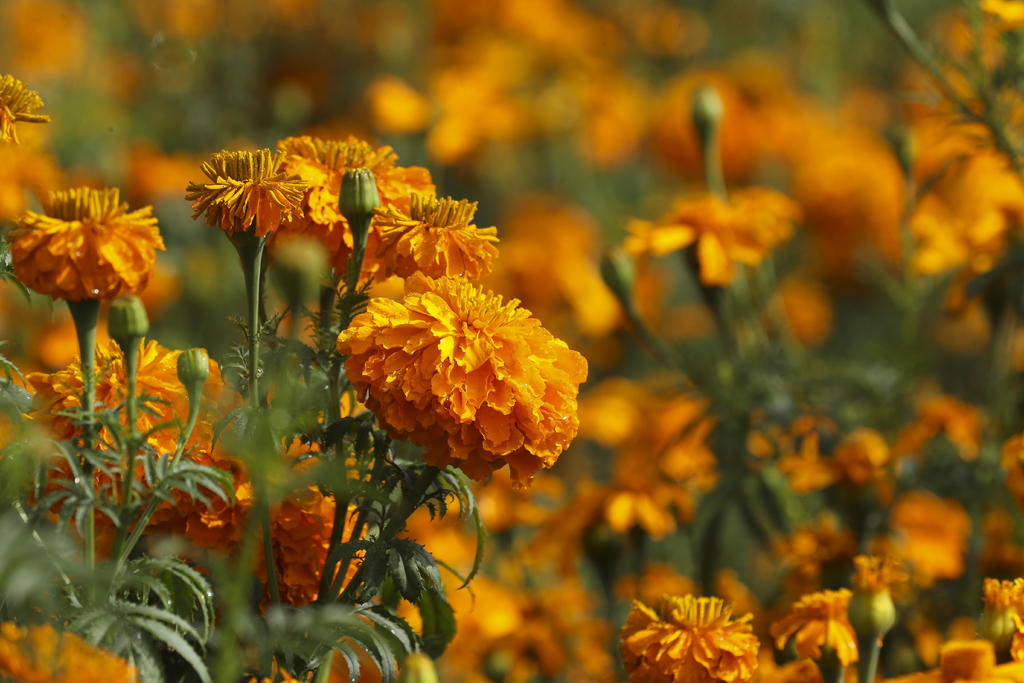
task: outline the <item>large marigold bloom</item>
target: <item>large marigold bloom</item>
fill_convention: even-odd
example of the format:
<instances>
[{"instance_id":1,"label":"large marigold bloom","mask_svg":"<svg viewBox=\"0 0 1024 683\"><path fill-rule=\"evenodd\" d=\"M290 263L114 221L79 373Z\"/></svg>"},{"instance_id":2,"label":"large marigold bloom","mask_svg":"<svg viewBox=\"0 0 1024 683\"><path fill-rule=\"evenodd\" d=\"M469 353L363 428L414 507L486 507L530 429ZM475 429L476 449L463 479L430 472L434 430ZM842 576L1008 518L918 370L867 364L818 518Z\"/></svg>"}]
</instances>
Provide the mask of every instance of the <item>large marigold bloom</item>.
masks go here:
<instances>
[{"instance_id":1,"label":"large marigold bloom","mask_svg":"<svg viewBox=\"0 0 1024 683\"><path fill-rule=\"evenodd\" d=\"M396 437L405 436L426 449L425 460L435 466L456 465L477 480L508 463L515 482L525 484L542 467L551 467L578 431L577 402L578 386L587 376L587 360L549 333L517 300L506 301L463 278L445 277L434 280L417 273L406 281L405 295L400 302L376 297L339 337L337 350L348 357L345 373L373 411Z\"/></svg>"},{"instance_id":2,"label":"large marigold bloom","mask_svg":"<svg viewBox=\"0 0 1024 683\"><path fill-rule=\"evenodd\" d=\"M757 666L758 638L752 633L749 614L735 620L731 620L732 610L721 598L685 596L664 596L657 611L635 600L620 635L621 652L630 681L656 683L682 681L697 683L720 681L731 683L750 681Z\"/></svg>"},{"instance_id":3,"label":"large marigold bloom","mask_svg":"<svg viewBox=\"0 0 1024 683\"><path fill-rule=\"evenodd\" d=\"M47 214L27 211L18 221L18 226L10 235L12 262L16 276L28 287L42 294L71 301L90 299L108 300L124 294L137 293L145 287L155 263L155 250L165 250L151 206L129 212L127 204L119 201L119 190L115 188L102 189L77 188L49 193Z\"/></svg>"},{"instance_id":4,"label":"large marigold bloom","mask_svg":"<svg viewBox=\"0 0 1024 683\"><path fill-rule=\"evenodd\" d=\"M378 212L377 227L382 242L377 255L383 259L388 273L406 278L418 271L430 277L454 276L463 275L477 281L490 272L492 261L499 255L494 243L498 242L496 227L479 228L471 222L478 203L448 198L436 198L431 194L415 193L411 197L410 207L407 213L395 207L388 207Z\"/></svg>"},{"instance_id":5,"label":"large marigold bloom","mask_svg":"<svg viewBox=\"0 0 1024 683\"><path fill-rule=\"evenodd\" d=\"M256 237L262 237L276 230L282 222L301 216L301 203L308 184L297 175L288 173L282 166L283 154L273 154L269 149L261 149L255 153L243 151L215 153L201 168L211 182L205 183L190 182L187 187L185 198L192 202L193 218L204 215L209 225L218 227L229 235L254 227Z\"/></svg>"},{"instance_id":6,"label":"large marigold bloom","mask_svg":"<svg viewBox=\"0 0 1024 683\"><path fill-rule=\"evenodd\" d=\"M657 256L667 254L694 244L700 268L700 281L706 285L728 285L734 277L736 261L753 266L761 262L773 248L785 241L792 235L794 224L800 217L799 207L787 197L769 189L752 187L732 192L727 201L708 193L680 200L659 222L633 221L629 227L631 234L624 243L625 250L635 256Z\"/></svg>"},{"instance_id":7,"label":"large marigold bloom","mask_svg":"<svg viewBox=\"0 0 1024 683\"><path fill-rule=\"evenodd\" d=\"M351 229L339 209L339 196L342 177L347 169L366 168L373 172L382 211L392 208L405 212L409 211L411 192L434 193L434 186L428 170L421 167L402 167L397 165L398 157L389 146L375 148L368 143L353 137L343 140L328 140L307 136L286 138L278 143L278 148L284 156L284 169L296 173L310 184L302 202L302 213L282 226L281 232L307 234L322 242L330 255L332 266L340 272L344 271L353 245ZM381 243L375 220L370 229L363 266L363 278L373 275L381 266L375 255Z\"/></svg>"},{"instance_id":8,"label":"large marigold bloom","mask_svg":"<svg viewBox=\"0 0 1024 683\"><path fill-rule=\"evenodd\" d=\"M795 637L796 651L799 656L820 659L822 655L822 648L832 650L844 667L858 660L858 649L856 635L848 620L848 607L852 593L847 589L814 592L804 596L794 605L788 615L772 624L771 633L777 648L782 649L791 637Z\"/></svg>"},{"instance_id":9,"label":"large marigold bloom","mask_svg":"<svg viewBox=\"0 0 1024 683\"><path fill-rule=\"evenodd\" d=\"M138 681L136 669L123 659L91 645L72 633L59 633L49 625L21 627L12 622L5 622L0 625L0 678L25 683L125 683Z\"/></svg>"},{"instance_id":10,"label":"large marigold bloom","mask_svg":"<svg viewBox=\"0 0 1024 683\"><path fill-rule=\"evenodd\" d=\"M19 121L36 123L49 122L51 118L47 115L32 113L45 105L37 92L29 89L19 80L10 75L4 75L0 80L0 141L17 143L19 142L14 124Z\"/></svg>"}]
</instances>

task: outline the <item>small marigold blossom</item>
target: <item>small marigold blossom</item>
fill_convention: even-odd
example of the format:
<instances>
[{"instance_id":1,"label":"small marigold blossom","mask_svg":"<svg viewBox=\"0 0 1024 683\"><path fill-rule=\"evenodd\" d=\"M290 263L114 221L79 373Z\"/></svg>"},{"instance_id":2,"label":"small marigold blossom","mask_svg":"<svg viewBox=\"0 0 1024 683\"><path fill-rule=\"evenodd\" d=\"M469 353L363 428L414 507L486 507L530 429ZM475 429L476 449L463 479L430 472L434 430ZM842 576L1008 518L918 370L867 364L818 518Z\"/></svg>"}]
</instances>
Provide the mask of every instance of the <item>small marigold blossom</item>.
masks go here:
<instances>
[{"instance_id":1,"label":"small marigold blossom","mask_svg":"<svg viewBox=\"0 0 1024 683\"><path fill-rule=\"evenodd\" d=\"M892 557L884 556L877 556L859 555L854 558L855 572L853 584L857 591L868 592L889 591L894 584L906 582L909 578L907 574Z\"/></svg>"},{"instance_id":2,"label":"small marigold blossom","mask_svg":"<svg viewBox=\"0 0 1024 683\"><path fill-rule=\"evenodd\" d=\"M446 277L433 280L417 272L406 281L405 295L400 302L376 297L339 337L337 351L349 357L345 364L347 376L370 408L395 437L405 436L426 449L425 460L435 466L456 465L478 481L507 464L516 483L525 485L540 468L551 467L578 432L577 389L587 376L587 360L549 333L516 299L508 302L462 278Z\"/></svg>"},{"instance_id":3,"label":"small marigold blossom","mask_svg":"<svg viewBox=\"0 0 1024 683\"><path fill-rule=\"evenodd\" d=\"M498 253L494 245L498 240L496 227L479 228L471 223L478 203L448 198L436 198L429 194L415 193L411 198L408 214L395 207L388 207L378 213L377 226L382 241L377 256L384 261L388 273L407 278L417 271L432 277L463 275L476 280L488 274Z\"/></svg>"},{"instance_id":4,"label":"small marigold blossom","mask_svg":"<svg viewBox=\"0 0 1024 683\"><path fill-rule=\"evenodd\" d=\"M42 114L33 114L34 111L44 106L43 102L38 93L27 88L22 82L10 75L4 75L0 80L0 141L19 143L14 123L20 121L34 123L50 122L50 116Z\"/></svg>"},{"instance_id":5,"label":"small marigold blossom","mask_svg":"<svg viewBox=\"0 0 1024 683\"><path fill-rule=\"evenodd\" d=\"M155 263L155 250L165 250L151 206L128 212L128 205L119 201L119 190L115 188L100 190L77 188L49 193L47 214L27 211L18 221L18 226L9 236L14 273L26 286L42 294L71 301L90 299L109 300L124 294L137 293L145 287Z\"/></svg>"},{"instance_id":6,"label":"small marigold blossom","mask_svg":"<svg viewBox=\"0 0 1024 683\"><path fill-rule=\"evenodd\" d=\"M257 237L262 237L276 230L282 222L301 216L301 203L308 184L297 175L287 173L282 167L283 154L273 154L269 149L262 149L255 153L223 151L212 155L210 160L202 164L202 170L211 182L205 183L190 182L186 190L185 199L192 202L193 218L204 215L209 226L218 226L228 235L249 230L252 225Z\"/></svg>"},{"instance_id":7,"label":"small marigold blossom","mask_svg":"<svg viewBox=\"0 0 1024 683\"><path fill-rule=\"evenodd\" d=\"M278 150L285 155L283 166L289 172L296 173L310 184L302 202L302 214L281 226L281 234L303 234L315 238L325 246L335 269L343 272L353 247L351 228L339 209L339 196L342 177L347 169L366 168L373 172L382 211L392 207L405 212L409 210L410 196L412 192L434 193L434 186L428 170L421 167L403 167L397 165L398 158L390 146L375 147L352 136L344 140L328 140L307 136L286 138L278 143ZM380 243L375 221L371 226L362 271L364 280L375 273L381 266L375 255Z\"/></svg>"},{"instance_id":8,"label":"small marigold blossom","mask_svg":"<svg viewBox=\"0 0 1024 683\"><path fill-rule=\"evenodd\" d=\"M751 187L733 191L726 201L710 193L682 199L661 219L654 222L634 220L629 227L630 235L624 242L624 249L633 256L657 256L695 245L701 283L708 286L725 286L731 282L735 274L735 261L752 266L764 260L772 249L789 239L801 215L800 208L790 198L765 188Z\"/></svg>"},{"instance_id":9,"label":"small marigold blossom","mask_svg":"<svg viewBox=\"0 0 1024 683\"><path fill-rule=\"evenodd\" d=\"M795 637L797 655L821 659L823 648L831 650L835 653L842 665L846 666L858 660L858 649L856 635L848 619L848 607L852 593L847 589L814 592L804 596L793 606L790 613L770 626L777 649L783 649L790 637Z\"/></svg>"},{"instance_id":10,"label":"small marigold blossom","mask_svg":"<svg viewBox=\"0 0 1024 683\"><path fill-rule=\"evenodd\" d=\"M49 625L21 627L12 622L5 622L0 625L0 679L38 683L132 683L138 681L136 669L123 659L89 644L73 633L58 633Z\"/></svg>"},{"instance_id":11,"label":"small marigold blossom","mask_svg":"<svg viewBox=\"0 0 1024 683\"><path fill-rule=\"evenodd\" d=\"M676 681L743 683L751 679L757 667L758 639L752 632L750 613L736 620L731 619L732 607L719 598L665 595L656 611L635 599L620 635L620 644L626 671L631 681L671 682Z\"/></svg>"}]
</instances>

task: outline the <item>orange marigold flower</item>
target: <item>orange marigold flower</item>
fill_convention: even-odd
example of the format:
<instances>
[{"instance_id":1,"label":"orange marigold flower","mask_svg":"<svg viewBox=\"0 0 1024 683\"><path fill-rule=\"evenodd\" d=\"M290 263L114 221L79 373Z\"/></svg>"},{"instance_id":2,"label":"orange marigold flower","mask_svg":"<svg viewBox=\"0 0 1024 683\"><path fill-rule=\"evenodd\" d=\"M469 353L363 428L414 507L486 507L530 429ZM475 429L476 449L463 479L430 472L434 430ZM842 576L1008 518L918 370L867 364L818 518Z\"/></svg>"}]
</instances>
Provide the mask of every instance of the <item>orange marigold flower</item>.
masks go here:
<instances>
[{"instance_id":1,"label":"orange marigold flower","mask_svg":"<svg viewBox=\"0 0 1024 683\"><path fill-rule=\"evenodd\" d=\"M1006 31L1015 30L1024 26L1024 2L1017 0L981 0L980 5L982 11L991 16L999 22L1001 30Z\"/></svg>"},{"instance_id":2,"label":"orange marigold flower","mask_svg":"<svg viewBox=\"0 0 1024 683\"><path fill-rule=\"evenodd\" d=\"M408 213L392 206L378 210L377 227L382 242L377 255L384 260L388 272L406 278L418 271L430 277L455 276L463 275L476 281L490 272L492 262L499 253L494 245L498 240L496 227L479 228L471 223L478 203L448 198L435 198L432 194L413 193Z\"/></svg>"},{"instance_id":3,"label":"orange marigold flower","mask_svg":"<svg viewBox=\"0 0 1024 683\"><path fill-rule=\"evenodd\" d=\"M984 640L951 640L942 646L939 657L939 667L932 670L890 679L888 683L945 683L950 681L1005 683L1024 680L1024 664L1016 661L997 665L995 651L991 642Z\"/></svg>"},{"instance_id":4,"label":"orange marigold flower","mask_svg":"<svg viewBox=\"0 0 1024 683\"><path fill-rule=\"evenodd\" d=\"M445 277L434 280L416 272L406 281L405 296L400 302L376 297L339 337L337 350L348 357L345 372L366 403L395 436L406 436L426 449L425 460L435 466L457 465L473 478L481 479L508 463L514 481L525 485L540 468L551 467L578 431L577 403L578 385L586 379L588 365L584 357L553 336L515 300L506 301L463 278Z\"/></svg>"},{"instance_id":5,"label":"orange marigold flower","mask_svg":"<svg viewBox=\"0 0 1024 683\"><path fill-rule=\"evenodd\" d=\"M165 250L151 206L128 212L128 204L119 202L119 190L115 188L102 189L77 188L49 193L47 214L27 211L18 221L18 226L10 235L12 262L16 276L28 287L42 294L71 301L90 299L110 300L123 294L137 293L145 287L155 263L155 250Z\"/></svg>"},{"instance_id":6,"label":"orange marigold flower","mask_svg":"<svg viewBox=\"0 0 1024 683\"><path fill-rule=\"evenodd\" d=\"M20 627L12 622L0 623L0 679L18 681L24 683L127 683L139 680L136 669L123 659L91 645L72 633L59 633L50 625Z\"/></svg>"},{"instance_id":7,"label":"orange marigold flower","mask_svg":"<svg viewBox=\"0 0 1024 683\"><path fill-rule=\"evenodd\" d=\"M33 114L34 111L45 105L37 92L29 89L19 80L10 75L4 75L0 80L0 141L9 141L18 144L19 140L14 126L15 122L20 121L36 123L49 122L50 116L42 114Z\"/></svg>"},{"instance_id":8,"label":"orange marigold flower","mask_svg":"<svg viewBox=\"0 0 1024 683\"><path fill-rule=\"evenodd\" d=\"M758 638L752 633L750 622L752 616L748 614L735 620L731 619L732 607L719 598L686 596L664 596L657 611L635 600L620 635L620 644L626 670L631 681L745 682L751 679L757 667Z\"/></svg>"},{"instance_id":9,"label":"orange marigold flower","mask_svg":"<svg viewBox=\"0 0 1024 683\"><path fill-rule=\"evenodd\" d=\"M891 527L902 536L903 543L898 549L914 567L916 581L923 585L930 585L934 580L959 577L964 572L964 561L971 524L969 516L958 501L941 499L926 491L910 491L899 498L893 506L891 516Z\"/></svg>"},{"instance_id":10,"label":"orange marigold flower","mask_svg":"<svg viewBox=\"0 0 1024 683\"><path fill-rule=\"evenodd\" d=\"M390 146L375 148L368 143L353 137L342 140L328 140L307 136L286 138L278 143L278 149L284 156L283 167L290 172L296 173L310 184L302 202L302 213L282 226L281 232L307 234L321 241L330 255L332 265L340 272L344 270L353 245L351 229L339 210L339 195L342 177L349 168L367 168L374 174L382 212L392 207L408 213L411 192L434 193L434 186L428 170L421 167L403 167L396 165L398 158ZM371 225L363 267L363 280L372 275L381 267L375 256L380 243L375 221Z\"/></svg>"},{"instance_id":11,"label":"orange marigold flower","mask_svg":"<svg viewBox=\"0 0 1024 683\"><path fill-rule=\"evenodd\" d=\"M852 593L847 589L814 592L804 596L794 605L788 615L772 624L771 633L778 649L784 648L788 640L795 636L796 650L799 656L821 659L823 647L834 652L844 667L858 660L857 638L848 619L848 606Z\"/></svg>"},{"instance_id":12,"label":"orange marigold flower","mask_svg":"<svg viewBox=\"0 0 1024 683\"><path fill-rule=\"evenodd\" d=\"M901 569L897 561L887 556L879 556L859 555L854 558L855 572L853 582L854 587L857 591L870 593L889 590L896 584L904 582L908 579L906 572Z\"/></svg>"},{"instance_id":13,"label":"orange marigold flower","mask_svg":"<svg viewBox=\"0 0 1024 683\"><path fill-rule=\"evenodd\" d=\"M247 230L253 225L256 237L262 237L276 230L281 223L301 215L301 201L309 184L297 175L287 173L282 167L283 153L273 154L269 149L261 149L255 153L243 151L233 152L223 151L212 155L210 160L202 164L202 170L211 182L205 183L190 182L187 187L185 199L192 202L193 219L204 213L208 225L217 226L229 235Z\"/></svg>"},{"instance_id":14,"label":"orange marigold flower","mask_svg":"<svg viewBox=\"0 0 1024 683\"><path fill-rule=\"evenodd\" d=\"M694 244L700 266L700 281L706 285L728 285L734 277L736 261L749 265L758 265L773 248L789 238L800 215L799 207L787 197L769 189L752 187L733 191L727 201L708 193L681 200L658 222L633 221L629 227L631 234L624 243L625 250L634 255L663 255Z\"/></svg>"}]
</instances>

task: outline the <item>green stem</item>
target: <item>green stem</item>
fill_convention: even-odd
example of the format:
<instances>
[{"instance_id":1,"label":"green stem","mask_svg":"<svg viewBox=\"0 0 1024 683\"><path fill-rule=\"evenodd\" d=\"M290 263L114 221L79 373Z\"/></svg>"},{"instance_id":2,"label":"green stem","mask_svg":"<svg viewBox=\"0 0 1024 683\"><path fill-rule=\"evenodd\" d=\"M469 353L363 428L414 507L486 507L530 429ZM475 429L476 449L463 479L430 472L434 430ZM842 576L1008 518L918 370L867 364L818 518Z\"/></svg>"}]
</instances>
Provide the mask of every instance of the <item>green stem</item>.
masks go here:
<instances>
[{"instance_id":1,"label":"green stem","mask_svg":"<svg viewBox=\"0 0 1024 683\"><path fill-rule=\"evenodd\" d=\"M96 428L94 412L96 383L95 370L95 351L96 335L100 304L99 300L87 299L80 301L67 301L75 327L79 346L83 388L81 400L84 417L84 444L86 448L92 448L96 433ZM95 550L95 513L90 513L86 518L83 542L86 565L91 569L95 568L96 561ZM91 486L93 469L91 462L87 459L84 466L86 477L90 480L87 485Z\"/></svg>"},{"instance_id":2,"label":"green stem","mask_svg":"<svg viewBox=\"0 0 1024 683\"><path fill-rule=\"evenodd\" d=\"M263 486L259 496L260 504L260 520L262 531L264 555L267 576L268 590L272 604L280 604L280 596L277 575L277 571L273 548L273 540L271 534L270 506L269 501L268 488L265 475L263 475Z\"/></svg>"},{"instance_id":3,"label":"green stem","mask_svg":"<svg viewBox=\"0 0 1024 683\"><path fill-rule=\"evenodd\" d=\"M125 362L127 378L127 386L126 409L128 426L126 443L127 449L126 467L123 475L122 488L122 494L118 518L119 524L116 534L112 553L112 557L119 557L127 528L127 516L134 480L134 470L139 444L139 436L137 430L137 378L139 349L142 338L134 337L128 343L128 347L125 352Z\"/></svg>"},{"instance_id":4,"label":"green stem","mask_svg":"<svg viewBox=\"0 0 1024 683\"><path fill-rule=\"evenodd\" d=\"M249 370L248 385L249 401L252 406L260 406L260 396L258 387L260 351L261 305L262 294L261 289L263 258L267 237L256 237L251 230L244 232L237 232L232 235L232 242L238 252L243 272L246 290L249 334Z\"/></svg>"},{"instance_id":5,"label":"green stem","mask_svg":"<svg viewBox=\"0 0 1024 683\"><path fill-rule=\"evenodd\" d=\"M312 683L327 683L329 679L334 655L334 650L330 649L323 657L320 661L319 667Z\"/></svg>"},{"instance_id":6,"label":"green stem","mask_svg":"<svg viewBox=\"0 0 1024 683\"><path fill-rule=\"evenodd\" d=\"M880 641L879 637L875 636L874 637L858 638L859 658L857 664L858 679L859 683L871 683L875 680L880 652Z\"/></svg>"},{"instance_id":7,"label":"green stem","mask_svg":"<svg viewBox=\"0 0 1024 683\"><path fill-rule=\"evenodd\" d=\"M339 560L337 550L342 540L350 500L346 497L335 500L335 510L328 550L321 576L316 603L322 604L326 601L334 580L334 574L337 569Z\"/></svg>"}]
</instances>

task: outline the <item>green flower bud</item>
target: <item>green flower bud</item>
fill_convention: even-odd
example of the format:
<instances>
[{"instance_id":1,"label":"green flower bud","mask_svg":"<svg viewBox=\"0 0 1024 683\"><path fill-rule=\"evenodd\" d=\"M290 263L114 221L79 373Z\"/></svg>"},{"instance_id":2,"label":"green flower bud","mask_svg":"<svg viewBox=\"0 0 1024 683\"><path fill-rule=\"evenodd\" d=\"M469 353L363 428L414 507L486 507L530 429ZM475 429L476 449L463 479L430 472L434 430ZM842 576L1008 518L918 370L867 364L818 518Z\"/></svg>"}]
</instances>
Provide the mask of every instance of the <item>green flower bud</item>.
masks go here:
<instances>
[{"instance_id":1,"label":"green flower bud","mask_svg":"<svg viewBox=\"0 0 1024 683\"><path fill-rule=\"evenodd\" d=\"M210 373L208 353L203 348L192 348L182 352L179 356L177 366L178 377L186 389L190 401L195 401Z\"/></svg>"},{"instance_id":2,"label":"green flower bud","mask_svg":"<svg viewBox=\"0 0 1024 683\"><path fill-rule=\"evenodd\" d=\"M702 143L710 139L716 132L724 114L724 105L718 92L713 86L705 84L697 88L692 99L692 117L695 128Z\"/></svg>"},{"instance_id":3,"label":"green flower bud","mask_svg":"<svg viewBox=\"0 0 1024 683\"><path fill-rule=\"evenodd\" d=\"M309 300L319 291L320 281L327 269L327 254L322 244L310 238L298 237L284 242L275 248L273 254L274 271L278 285L290 303L294 304Z\"/></svg>"},{"instance_id":4,"label":"green flower bud","mask_svg":"<svg viewBox=\"0 0 1024 683\"><path fill-rule=\"evenodd\" d=\"M127 354L130 345L137 342L149 332L149 321L144 305L139 297L131 295L116 298L110 305L107 318L108 333Z\"/></svg>"},{"instance_id":5,"label":"green flower bud","mask_svg":"<svg viewBox=\"0 0 1024 683\"><path fill-rule=\"evenodd\" d=\"M340 211L351 224L370 215L380 204L373 172L366 168L354 168L346 170L343 176L340 189L339 206Z\"/></svg>"},{"instance_id":6,"label":"green flower bud","mask_svg":"<svg viewBox=\"0 0 1024 683\"><path fill-rule=\"evenodd\" d=\"M1013 618L1014 610L986 607L981 616L978 626L978 633L981 638L992 643L997 653L1008 653L1011 647L1013 635L1017 632Z\"/></svg>"},{"instance_id":7,"label":"green flower bud","mask_svg":"<svg viewBox=\"0 0 1024 683\"><path fill-rule=\"evenodd\" d=\"M432 659L424 653L420 652L414 652L409 654L401 668L401 672L397 683L439 683L439 679Z\"/></svg>"},{"instance_id":8,"label":"green flower bud","mask_svg":"<svg viewBox=\"0 0 1024 683\"><path fill-rule=\"evenodd\" d=\"M850 600L848 611L850 623L859 638L877 639L889 631L896 622L896 610L889 589L874 591L855 591Z\"/></svg>"}]
</instances>

